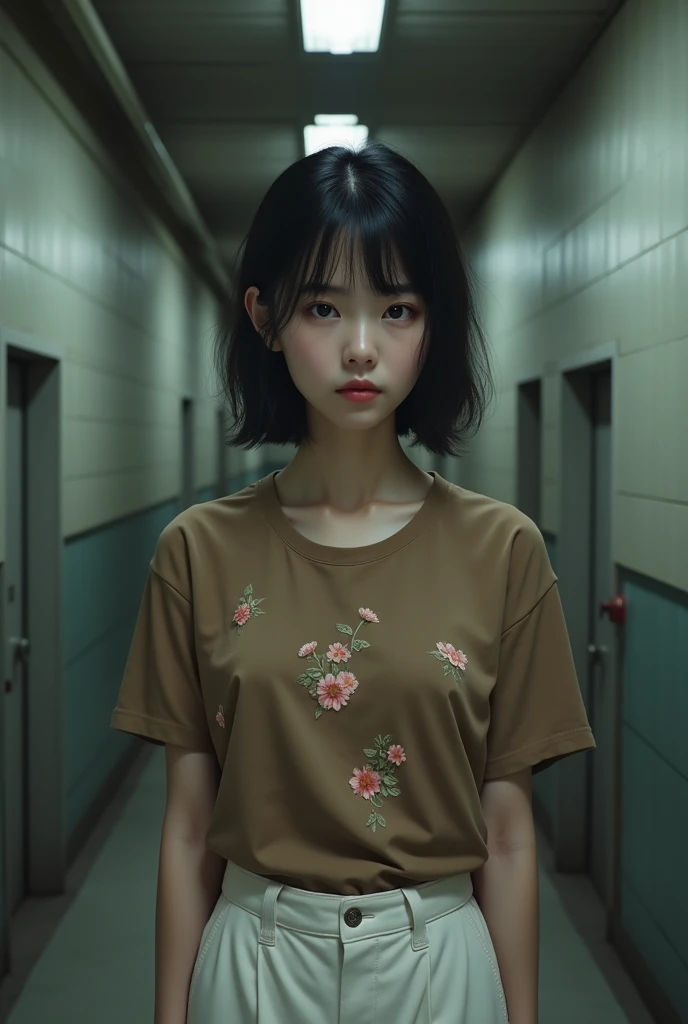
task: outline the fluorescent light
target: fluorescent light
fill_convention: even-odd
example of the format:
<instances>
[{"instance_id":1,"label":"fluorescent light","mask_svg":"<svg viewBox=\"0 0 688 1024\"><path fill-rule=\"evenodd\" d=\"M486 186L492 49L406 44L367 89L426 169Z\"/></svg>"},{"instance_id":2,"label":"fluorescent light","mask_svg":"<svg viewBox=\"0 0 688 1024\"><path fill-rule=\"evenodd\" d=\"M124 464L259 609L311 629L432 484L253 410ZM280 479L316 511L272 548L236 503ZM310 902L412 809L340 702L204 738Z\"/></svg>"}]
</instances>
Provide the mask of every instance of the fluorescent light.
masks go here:
<instances>
[{"instance_id":1,"label":"fluorescent light","mask_svg":"<svg viewBox=\"0 0 688 1024\"><path fill-rule=\"evenodd\" d=\"M304 48L306 52L327 52L335 54L346 54L354 52L376 52L379 47L385 0L300 0Z\"/></svg>"},{"instance_id":2,"label":"fluorescent light","mask_svg":"<svg viewBox=\"0 0 688 1024\"><path fill-rule=\"evenodd\" d=\"M315 114L314 121L316 125L354 125L358 123L358 117L354 114Z\"/></svg>"},{"instance_id":3,"label":"fluorescent light","mask_svg":"<svg viewBox=\"0 0 688 1024\"><path fill-rule=\"evenodd\" d=\"M304 143L306 156L332 145L359 146L368 138L368 126L356 124L331 124L323 125L313 124L304 126Z\"/></svg>"}]
</instances>

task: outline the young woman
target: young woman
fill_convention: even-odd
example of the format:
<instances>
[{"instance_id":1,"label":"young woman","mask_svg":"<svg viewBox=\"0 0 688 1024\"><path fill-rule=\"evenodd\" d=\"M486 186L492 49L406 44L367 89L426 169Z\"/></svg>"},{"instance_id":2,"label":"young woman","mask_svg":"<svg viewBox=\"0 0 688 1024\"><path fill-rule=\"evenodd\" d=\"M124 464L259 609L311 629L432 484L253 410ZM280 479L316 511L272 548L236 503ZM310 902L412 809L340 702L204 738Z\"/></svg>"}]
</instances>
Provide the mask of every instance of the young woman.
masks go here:
<instances>
[{"instance_id":1,"label":"young woman","mask_svg":"<svg viewBox=\"0 0 688 1024\"><path fill-rule=\"evenodd\" d=\"M258 210L240 256L231 321L218 337L218 367L237 428L231 443L245 447L292 443L299 449L289 465L237 493L187 509L163 530L154 555L112 726L166 746L168 788L160 854L156 932L156 1024L537 1024L538 907L536 850L530 798L531 774L576 751L594 748L573 665L554 575L538 528L517 509L419 470L400 447L400 436L439 455L461 453L464 440L479 425L492 383L465 268L448 214L427 179L403 157L374 142L356 153L337 146L300 160L277 178Z\"/></svg>"}]
</instances>

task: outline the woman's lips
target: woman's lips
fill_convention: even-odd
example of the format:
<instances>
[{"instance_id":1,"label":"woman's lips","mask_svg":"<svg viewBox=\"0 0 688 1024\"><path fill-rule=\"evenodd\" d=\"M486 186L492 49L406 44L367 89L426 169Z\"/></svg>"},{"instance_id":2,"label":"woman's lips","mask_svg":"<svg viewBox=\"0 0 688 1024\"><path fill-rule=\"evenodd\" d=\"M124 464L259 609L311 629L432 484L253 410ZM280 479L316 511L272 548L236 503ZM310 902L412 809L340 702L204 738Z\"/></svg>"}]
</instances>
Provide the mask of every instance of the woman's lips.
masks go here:
<instances>
[{"instance_id":1,"label":"woman's lips","mask_svg":"<svg viewBox=\"0 0 688 1024\"><path fill-rule=\"evenodd\" d=\"M341 395L350 401L361 402L370 401L380 393L378 390L372 389L360 389L349 388L339 390L337 393Z\"/></svg>"}]
</instances>

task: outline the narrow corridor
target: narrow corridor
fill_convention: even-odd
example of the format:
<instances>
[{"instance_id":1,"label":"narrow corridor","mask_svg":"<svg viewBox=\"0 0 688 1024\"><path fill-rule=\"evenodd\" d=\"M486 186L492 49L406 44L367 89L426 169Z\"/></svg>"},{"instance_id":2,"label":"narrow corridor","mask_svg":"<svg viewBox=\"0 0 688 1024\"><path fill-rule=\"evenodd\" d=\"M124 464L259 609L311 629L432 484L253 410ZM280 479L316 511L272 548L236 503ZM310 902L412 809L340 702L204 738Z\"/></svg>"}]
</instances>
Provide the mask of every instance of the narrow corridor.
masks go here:
<instances>
[{"instance_id":1,"label":"narrow corridor","mask_svg":"<svg viewBox=\"0 0 688 1024\"><path fill-rule=\"evenodd\" d=\"M153 750L142 769L134 768L130 779L105 815L71 875L84 878L9 1014L7 1024L34 1024L38 1021L65 1024L151 1024L153 1018L154 916L158 846L165 794L165 764L163 751ZM547 869L550 850L540 834L541 950L541 1024L652 1024L652 1017L645 1011L614 951L601 937L601 909L586 876L559 876L556 886ZM579 927L586 931L586 943L572 922L565 904L576 908ZM29 900L22 913L29 916L36 901ZM55 900L55 910L65 900Z\"/></svg>"}]
</instances>

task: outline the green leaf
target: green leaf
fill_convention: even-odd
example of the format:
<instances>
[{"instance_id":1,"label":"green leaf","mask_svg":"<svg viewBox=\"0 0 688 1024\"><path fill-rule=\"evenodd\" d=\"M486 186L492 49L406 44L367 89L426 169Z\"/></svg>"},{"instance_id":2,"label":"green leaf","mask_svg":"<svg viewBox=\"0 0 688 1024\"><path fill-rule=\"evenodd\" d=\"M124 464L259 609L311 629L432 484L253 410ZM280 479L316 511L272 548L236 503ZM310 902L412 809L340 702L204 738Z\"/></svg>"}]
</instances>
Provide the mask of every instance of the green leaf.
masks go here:
<instances>
[{"instance_id":1,"label":"green leaf","mask_svg":"<svg viewBox=\"0 0 688 1024\"><path fill-rule=\"evenodd\" d=\"M443 674L445 676L452 671L452 666L448 663L444 665Z\"/></svg>"},{"instance_id":2,"label":"green leaf","mask_svg":"<svg viewBox=\"0 0 688 1024\"><path fill-rule=\"evenodd\" d=\"M244 596L249 597L253 594L253 589L252 584L250 584L245 588L244 592Z\"/></svg>"},{"instance_id":3,"label":"green leaf","mask_svg":"<svg viewBox=\"0 0 688 1024\"><path fill-rule=\"evenodd\" d=\"M388 791L386 786L382 784L381 783L380 792L382 797L387 797L388 795Z\"/></svg>"},{"instance_id":4,"label":"green leaf","mask_svg":"<svg viewBox=\"0 0 688 1024\"><path fill-rule=\"evenodd\" d=\"M266 599L263 597L262 597L258 599L254 599L252 603L254 606L259 604Z\"/></svg>"},{"instance_id":5,"label":"green leaf","mask_svg":"<svg viewBox=\"0 0 688 1024\"><path fill-rule=\"evenodd\" d=\"M366 823L367 826L371 826L376 820L377 816L375 812L371 813Z\"/></svg>"},{"instance_id":6,"label":"green leaf","mask_svg":"<svg viewBox=\"0 0 688 1024\"><path fill-rule=\"evenodd\" d=\"M322 672L317 668L307 668L305 674L311 679L320 680L322 677Z\"/></svg>"},{"instance_id":7,"label":"green leaf","mask_svg":"<svg viewBox=\"0 0 688 1024\"><path fill-rule=\"evenodd\" d=\"M308 688L308 692L312 697L317 698L317 684L315 684L311 683Z\"/></svg>"},{"instance_id":8,"label":"green leaf","mask_svg":"<svg viewBox=\"0 0 688 1024\"><path fill-rule=\"evenodd\" d=\"M320 705L316 708L315 712L315 716L314 716L316 720L320 717L324 710L324 708Z\"/></svg>"},{"instance_id":9,"label":"green leaf","mask_svg":"<svg viewBox=\"0 0 688 1024\"><path fill-rule=\"evenodd\" d=\"M362 649L371 647L367 641L361 639L357 639L353 641L352 647L355 651L359 651Z\"/></svg>"},{"instance_id":10,"label":"green leaf","mask_svg":"<svg viewBox=\"0 0 688 1024\"><path fill-rule=\"evenodd\" d=\"M351 627L345 624L340 623L336 625L337 630L341 632L349 635L353 635L353 631Z\"/></svg>"},{"instance_id":11,"label":"green leaf","mask_svg":"<svg viewBox=\"0 0 688 1024\"><path fill-rule=\"evenodd\" d=\"M309 685L311 680L309 676L304 673L297 678L295 681L301 685Z\"/></svg>"},{"instance_id":12,"label":"green leaf","mask_svg":"<svg viewBox=\"0 0 688 1024\"><path fill-rule=\"evenodd\" d=\"M371 758L376 756L377 755L377 751L376 749L368 748L364 748L364 752L366 756Z\"/></svg>"},{"instance_id":13,"label":"green leaf","mask_svg":"<svg viewBox=\"0 0 688 1024\"><path fill-rule=\"evenodd\" d=\"M378 814L376 815L377 821L382 827L386 827L386 821L385 819L382 815Z\"/></svg>"},{"instance_id":14,"label":"green leaf","mask_svg":"<svg viewBox=\"0 0 688 1024\"><path fill-rule=\"evenodd\" d=\"M391 743L392 738L391 734L389 734L384 737L383 744L384 747L388 747Z\"/></svg>"},{"instance_id":15,"label":"green leaf","mask_svg":"<svg viewBox=\"0 0 688 1024\"><path fill-rule=\"evenodd\" d=\"M252 610L252 614L255 615L261 615L266 613L261 609L254 606Z\"/></svg>"},{"instance_id":16,"label":"green leaf","mask_svg":"<svg viewBox=\"0 0 688 1024\"><path fill-rule=\"evenodd\" d=\"M400 793L400 789L395 787L393 787L389 789L389 795L395 797L399 795Z\"/></svg>"},{"instance_id":17,"label":"green leaf","mask_svg":"<svg viewBox=\"0 0 688 1024\"><path fill-rule=\"evenodd\" d=\"M373 793L370 798L371 804L377 807L383 806L382 801L379 795L375 793Z\"/></svg>"},{"instance_id":18,"label":"green leaf","mask_svg":"<svg viewBox=\"0 0 688 1024\"><path fill-rule=\"evenodd\" d=\"M384 779L384 783L388 786L394 786L396 783L396 777L392 774L385 774Z\"/></svg>"},{"instance_id":19,"label":"green leaf","mask_svg":"<svg viewBox=\"0 0 688 1024\"><path fill-rule=\"evenodd\" d=\"M371 830L376 833L377 820L375 817L371 824Z\"/></svg>"}]
</instances>

